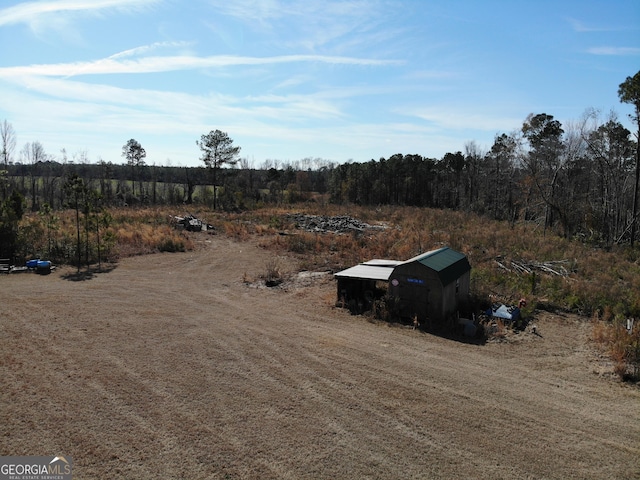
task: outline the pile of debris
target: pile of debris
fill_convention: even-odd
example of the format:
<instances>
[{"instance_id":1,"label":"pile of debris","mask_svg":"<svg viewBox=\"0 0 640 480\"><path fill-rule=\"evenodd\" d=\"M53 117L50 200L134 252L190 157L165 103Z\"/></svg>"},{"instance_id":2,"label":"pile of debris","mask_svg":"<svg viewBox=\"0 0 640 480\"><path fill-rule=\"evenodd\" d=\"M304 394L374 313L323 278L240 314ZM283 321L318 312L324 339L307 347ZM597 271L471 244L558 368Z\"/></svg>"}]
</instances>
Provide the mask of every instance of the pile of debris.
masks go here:
<instances>
[{"instance_id":1,"label":"pile of debris","mask_svg":"<svg viewBox=\"0 0 640 480\"><path fill-rule=\"evenodd\" d=\"M297 228L316 233L323 233L327 232L338 233L363 232L366 230L375 229L383 230L385 227L381 225L371 225L356 219L349 216L331 216L333 217L301 214L290 214L286 217L293 221Z\"/></svg>"},{"instance_id":2,"label":"pile of debris","mask_svg":"<svg viewBox=\"0 0 640 480\"><path fill-rule=\"evenodd\" d=\"M179 228L183 228L188 231L199 232L201 231L214 230L213 225L209 224L194 216L190 214L183 217L175 216L172 217L176 224Z\"/></svg>"},{"instance_id":3,"label":"pile of debris","mask_svg":"<svg viewBox=\"0 0 640 480\"><path fill-rule=\"evenodd\" d=\"M542 262L532 261L518 261L512 260L508 261L504 260L499 256L496 260L497 265L501 268L509 272L514 272L520 274L531 274L536 270L547 274L565 277L569 276L570 273L568 269L569 264L569 260L563 260Z\"/></svg>"}]
</instances>

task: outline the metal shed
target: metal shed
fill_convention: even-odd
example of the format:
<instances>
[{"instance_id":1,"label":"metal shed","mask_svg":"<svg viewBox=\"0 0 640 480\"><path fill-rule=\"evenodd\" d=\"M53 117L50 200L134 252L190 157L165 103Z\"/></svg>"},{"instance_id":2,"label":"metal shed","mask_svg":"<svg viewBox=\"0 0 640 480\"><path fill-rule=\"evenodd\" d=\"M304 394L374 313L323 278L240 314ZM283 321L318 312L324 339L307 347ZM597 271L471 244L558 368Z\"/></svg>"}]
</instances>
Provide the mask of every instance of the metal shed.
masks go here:
<instances>
[{"instance_id":1,"label":"metal shed","mask_svg":"<svg viewBox=\"0 0 640 480\"><path fill-rule=\"evenodd\" d=\"M419 322L441 323L458 310L468 299L471 267L465 255L446 247L424 253L405 261L385 260L379 259L368 261L335 274L338 284L338 302L349 306L352 311L364 310L368 308L375 298L388 293L390 297L395 299L399 315L408 319L418 318ZM378 286L378 282L386 282L386 291Z\"/></svg>"},{"instance_id":2,"label":"metal shed","mask_svg":"<svg viewBox=\"0 0 640 480\"><path fill-rule=\"evenodd\" d=\"M440 323L456 312L460 306L468 301L470 282L470 273L471 267L465 255L448 247L444 247L439 249L423 253L396 266L389 277L389 294L397 299L401 317L411 318L417 317L420 322L426 321Z\"/></svg>"}]
</instances>

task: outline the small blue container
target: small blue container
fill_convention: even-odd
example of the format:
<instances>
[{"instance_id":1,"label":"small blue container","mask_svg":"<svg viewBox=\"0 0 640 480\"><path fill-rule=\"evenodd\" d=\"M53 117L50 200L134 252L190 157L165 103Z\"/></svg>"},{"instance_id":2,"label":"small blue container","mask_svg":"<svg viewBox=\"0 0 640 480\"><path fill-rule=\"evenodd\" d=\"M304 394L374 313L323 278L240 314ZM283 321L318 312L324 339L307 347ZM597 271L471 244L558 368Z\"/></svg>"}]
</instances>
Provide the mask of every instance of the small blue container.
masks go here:
<instances>
[{"instance_id":1,"label":"small blue container","mask_svg":"<svg viewBox=\"0 0 640 480\"><path fill-rule=\"evenodd\" d=\"M37 262L36 273L41 274L49 274L51 271L51 262L49 261L40 261L40 260Z\"/></svg>"},{"instance_id":2,"label":"small blue container","mask_svg":"<svg viewBox=\"0 0 640 480\"><path fill-rule=\"evenodd\" d=\"M26 263L27 268L36 268L38 265L39 259L31 259L33 260L28 260Z\"/></svg>"}]
</instances>

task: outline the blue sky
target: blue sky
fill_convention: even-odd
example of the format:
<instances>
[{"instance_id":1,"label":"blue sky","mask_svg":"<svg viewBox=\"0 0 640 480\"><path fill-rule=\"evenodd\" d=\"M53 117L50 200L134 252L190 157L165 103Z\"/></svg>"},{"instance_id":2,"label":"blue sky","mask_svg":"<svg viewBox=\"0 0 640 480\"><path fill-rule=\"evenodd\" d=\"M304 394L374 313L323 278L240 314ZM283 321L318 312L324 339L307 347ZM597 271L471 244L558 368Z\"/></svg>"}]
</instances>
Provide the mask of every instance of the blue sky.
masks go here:
<instances>
[{"instance_id":1,"label":"blue sky","mask_svg":"<svg viewBox=\"0 0 640 480\"><path fill-rule=\"evenodd\" d=\"M148 164L194 166L202 164L196 140L215 128L226 132L253 166L261 167L267 159L293 163L309 156L339 163L377 159L399 153L441 158L447 152L464 151L465 144L473 140L484 151L490 148L496 135L518 130L529 113L548 113L565 124L579 120L588 108L618 112L619 120L633 132L637 129L628 118L632 106L618 102L618 85L640 70L640 3L636 0L447 0L48 0L24 2L0 1L0 119L11 123L17 136L16 161L24 143L39 141L47 153L60 160L63 147L69 157L122 163L121 148L132 137L145 147Z\"/></svg>"}]
</instances>

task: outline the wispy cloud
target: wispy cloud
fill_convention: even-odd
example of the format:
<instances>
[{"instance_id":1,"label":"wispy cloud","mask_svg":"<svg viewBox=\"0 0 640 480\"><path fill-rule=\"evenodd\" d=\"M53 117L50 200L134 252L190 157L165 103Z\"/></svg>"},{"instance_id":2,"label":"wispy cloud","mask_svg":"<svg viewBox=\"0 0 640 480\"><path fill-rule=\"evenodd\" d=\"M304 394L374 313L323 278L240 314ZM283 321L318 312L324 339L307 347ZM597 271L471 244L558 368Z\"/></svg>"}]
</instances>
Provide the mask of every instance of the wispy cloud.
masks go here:
<instances>
[{"instance_id":1,"label":"wispy cloud","mask_svg":"<svg viewBox=\"0 0 640 480\"><path fill-rule=\"evenodd\" d=\"M324 118L336 118L344 116L339 104L340 96L327 95L323 92L308 94L266 95L243 97L215 94L195 94L162 90L140 89L130 89L101 84L91 84L73 80L38 76L16 78L18 85L26 87L33 101L55 101L58 105L56 111L59 116L64 116L64 111L72 111L74 116L81 117L78 113L79 108L87 109L85 118L104 118L125 110L127 115L122 114L122 118L127 118L127 123L137 124L132 118L144 118L143 125L165 125L168 130L181 126L205 123L207 118L215 117L221 121L228 122L238 118L282 122L292 121L303 122ZM24 107L24 97L19 101L10 101L6 108L18 111Z\"/></svg>"},{"instance_id":2,"label":"wispy cloud","mask_svg":"<svg viewBox=\"0 0 640 480\"><path fill-rule=\"evenodd\" d=\"M112 55L107 58L112 59L116 59L143 55L155 50L169 48L186 48L194 45L194 42L178 41L173 42L156 42L152 44L133 48Z\"/></svg>"},{"instance_id":3,"label":"wispy cloud","mask_svg":"<svg viewBox=\"0 0 640 480\"><path fill-rule=\"evenodd\" d=\"M415 117L419 118L434 128L445 131L468 130L474 130L495 132L503 129L509 125L518 125L521 119L502 115L496 112L477 113L459 107L455 108L450 105L443 107L428 107L423 108L419 107L405 110L397 109L396 113ZM479 107L475 106L474 110Z\"/></svg>"},{"instance_id":4,"label":"wispy cloud","mask_svg":"<svg viewBox=\"0 0 640 480\"><path fill-rule=\"evenodd\" d=\"M15 122L29 124L28 136L37 138L49 148L53 145L60 145L60 140L53 132L61 128L70 132L64 139L63 145L73 150L83 145L111 160L119 159L118 146L103 140L110 135L126 139L135 134L156 145L156 150L169 157L180 158L193 154L197 158L194 136L210 130L212 123L234 132L234 135L262 139L278 150L283 139L299 136L307 141L318 140L317 125L336 125L346 118L340 104L321 94L244 97L211 93L195 94L162 90L122 88L104 84L91 84L68 79L38 76L17 78L16 87L2 86L4 92L11 92L3 107ZM55 111L55 116L45 115L29 120L30 111ZM335 135L350 136L347 132L336 127ZM95 137L95 125L99 125L103 136ZM290 122L297 124L297 129L291 129ZM160 149L157 145L169 142Z\"/></svg>"},{"instance_id":5,"label":"wispy cloud","mask_svg":"<svg viewBox=\"0 0 640 480\"><path fill-rule=\"evenodd\" d=\"M432 80L450 80L459 78L461 74L448 70L428 70L425 69L421 70L415 70L408 73L403 76L407 80L415 81Z\"/></svg>"},{"instance_id":6,"label":"wispy cloud","mask_svg":"<svg viewBox=\"0 0 640 480\"><path fill-rule=\"evenodd\" d=\"M377 10L382 4L379 0L306 0L302 2L295 0L235 0L231 2L227 0L210 0L210 4L222 14L234 17L246 23L263 22L269 23L282 18L305 18L318 23L323 23L331 19L335 20L341 17L345 19L364 18L370 16L373 10Z\"/></svg>"},{"instance_id":7,"label":"wispy cloud","mask_svg":"<svg viewBox=\"0 0 640 480\"><path fill-rule=\"evenodd\" d=\"M0 10L0 26L21 23L31 24L38 21L40 17L54 14L85 11L87 12L118 8L121 9L136 8L161 2L163 0L57 0L53 1L26 2Z\"/></svg>"},{"instance_id":8,"label":"wispy cloud","mask_svg":"<svg viewBox=\"0 0 640 480\"><path fill-rule=\"evenodd\" d=\"M601 27L587 26L583 21L573 18L567 18L567 20L575 32L583 33L590 32L596 32L606 30Z\"/></svg>"},{"instance_id":9,"label":"wispy cloud","mask_svg":"<svg viewBox=\"0 0 640 480\"><path fill-rule=\"evenodd\" d=\"M628 29L630 27L617 26L619 27L599 25L589 24L581 20L574 18L567 18L567 20L575 32L582 33L607 32L623 31Z\"/></svg>"},{"instance_id":10,"label":"wispy cloud","mask_svg":"<svg viewBox=\"0 0 640 480\"><path fill-rule=\"evenodd\" d=\"M629 56L640 55L640 48L636 47L613 47L606 46L602 47L593 47L588 49L587 52L590 54L596 55L619 56Z\"/></svg>"},{"instance_id":11,"label":"wispy cloud","mask_svg":"<svg viewBox=\"0 0 640 480\"><path fill-rule=\"evenodd\" d=\"M258 30L262 33L273 33L271 41L287 48L304 48L310 52L329 46L340 51L357 45L370 47L388 38L389 33L379 27L394 9L393 3L378 0L307 0L303 2L288 0L209 0L217 12L244 24L247 29Z\"/></svg>"},{"instance_id":12,"label":"wispy cloud","mask_svg":"<svg viewBox=\"0 0 640 480\"><path fill-rule=\"evenodd\" d=\"M0 68L0 76L5 77L29 75L56 76L72 77L82 75L165 72L170 71L187 70L218 67L268 65L301 62L316 62L320 63L363 66L379 66L400 65L402 61L392 60L383 60L349 57L312 55L292 55L269 57L213 56L206 57L188 56L151 56L133 60L121 59L130 55L123 52L119 56L102 59L90 62L79 62L55 64L47 64L11 67Z\"/></svg>"}]
</instances>

